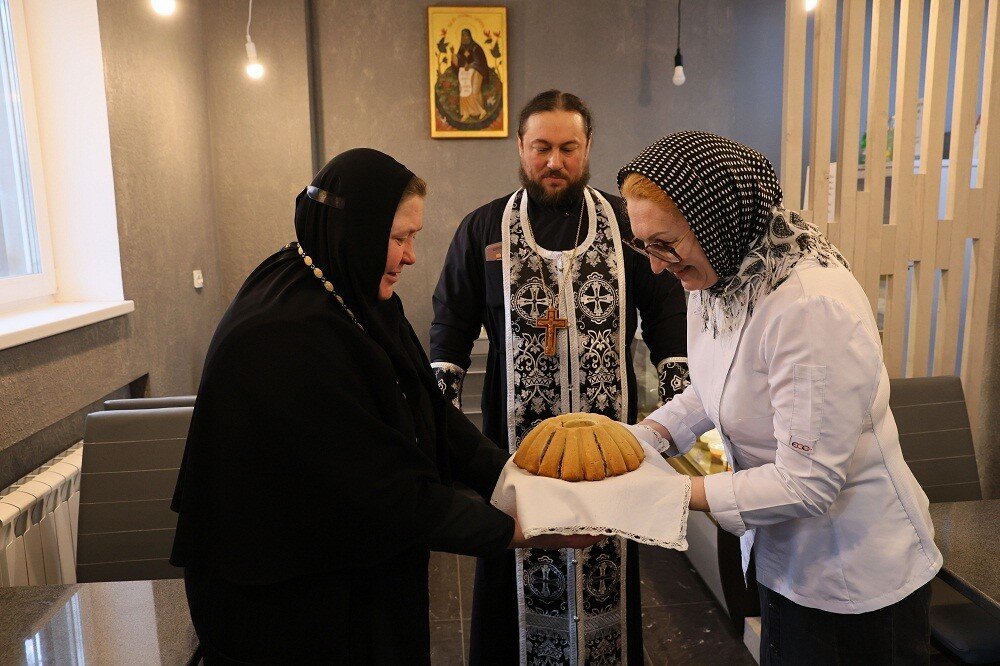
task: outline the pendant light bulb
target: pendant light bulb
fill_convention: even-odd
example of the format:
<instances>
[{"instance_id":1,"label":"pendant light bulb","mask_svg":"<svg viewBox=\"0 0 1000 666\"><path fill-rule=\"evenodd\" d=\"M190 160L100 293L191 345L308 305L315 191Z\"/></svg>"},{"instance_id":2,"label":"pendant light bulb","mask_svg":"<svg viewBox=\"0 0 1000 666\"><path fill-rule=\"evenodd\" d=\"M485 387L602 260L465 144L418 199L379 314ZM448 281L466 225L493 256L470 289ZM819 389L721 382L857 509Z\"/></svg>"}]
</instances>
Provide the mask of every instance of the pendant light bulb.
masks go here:
<instances>
[{"instance_id":1,"label":"pendant light bulb","mask_svg":"<svg viewBox=\"0 0 1000 666\"><path fill-rule=\"evenodd\" d=\"M812 11L816 8L818 4L818 0L805 0L805 9L807 12Z\"/></svg>"},{"instance_id":2,"label":"pendant light bulb","mask_svg":"<svg viewBox=\"0 0 1000 666\"><path fill-rule=\"evenodd\" d=\"M679 48L675 55L675 65L672 80L673 84L677 86L683 85L686 79L683 67L683 58Z\"/></svg>"},{"instance_id":3,"label":"pendant light bulb","mask_svg":"<svg viewBox=\"0 0 1000 666\"><path fill-rule=\"evenodd\" d=\"M253 0L248 0L248 18L246 26L246 41L245 45L247 58L248 61L245 70L247 75L251 78L257 80L261 78L264 74L264 69L263 65L259 63L255 45L251 38L250 30L252 17L252 4Z\"/></svg>"},{"instance_id":4,"label":"pendant light bulb","mask_svg":"<svg viewBox=\"0 0 1000 666\"><path fill-rule=\"evenodd\" d=\"M675 86L679 86L683 85L686 79L683 67L683 58L681 52L681 0L677 0L677 48L674 60L675 66L672 81Z\"/></svg>"},{"instance_id":5,"label":"pendant light bulb","mask_svg":"<svg viewBox=\"0 0 1000 666\"><path fill-rule=\"evenodd\" d=\"M176 11L176 0L151 0L151 4L154 11L161 16L170 16Z\"/></svg>"},{"instance_id":6,"label":"pendant light bulb","mask_svg":"<svg viewBox=\"0 0 1000 666\"><path fill-rule=\"evenodd\" d=\"M256 49L254 43L248 40L246 43L246 51L248 60L248 64L246 66L246 74L253 79L258 79L262 78L264 71L263 65L258 62Z\"/></svg>"},{"instance_id":7,"label":"pendant light bulb","mask_svg":"<svg viewBox=\"0 0 1000 666\"><path fill-rule=\"evenodd\" d=\"M254 79L259 79L263 77L264 71L263 65L259 63L255 62L247 64L246 71L247 75Z\"/></svg>"}]
</instances>

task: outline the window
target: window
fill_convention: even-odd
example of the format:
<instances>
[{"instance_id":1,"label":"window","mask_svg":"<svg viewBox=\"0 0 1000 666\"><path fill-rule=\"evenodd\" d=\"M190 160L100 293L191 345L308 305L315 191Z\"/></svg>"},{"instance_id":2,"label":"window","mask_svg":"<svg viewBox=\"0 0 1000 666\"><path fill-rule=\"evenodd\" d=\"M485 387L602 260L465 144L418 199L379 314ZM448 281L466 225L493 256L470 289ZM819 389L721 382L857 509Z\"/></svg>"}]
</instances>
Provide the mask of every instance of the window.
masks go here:
<instances>
[{"instance_id":1,"label":"window","mask_svg":"<svg viewBox=\"0 0 1000 666\"><path fill-rule=\"evenodd\" d=\"M37 129L26 123L25 101L30 105L33 96L25 93L22 83L30 85L30 71L24 66L27 54L23 36L16 31L9 0L0 0L0 123L0 305L54 294L55 288L43 194L44 184L36 181L40 171ZM34 107L29 105L28 112L33 115Z\"/></svg>"},{"instance_id":2,"label":"window","mask_svg":"<svg viewBox=\"0 0 1000 666\"><path fill-rule=\"evenodd\" d=\"M104 71L96 0L0 0L0 237L0 350L133 312L135 304L124 299Z\"/></svg>"}]
</instances>

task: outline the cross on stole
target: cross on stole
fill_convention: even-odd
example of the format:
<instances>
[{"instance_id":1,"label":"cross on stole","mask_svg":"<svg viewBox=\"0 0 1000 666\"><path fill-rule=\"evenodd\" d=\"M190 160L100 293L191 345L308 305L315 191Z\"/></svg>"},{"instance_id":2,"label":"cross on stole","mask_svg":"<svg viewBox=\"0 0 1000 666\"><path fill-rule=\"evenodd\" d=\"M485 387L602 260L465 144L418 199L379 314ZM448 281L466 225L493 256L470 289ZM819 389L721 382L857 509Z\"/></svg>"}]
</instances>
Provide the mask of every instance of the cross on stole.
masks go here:
<instances>
[{"instance_id":1,"label":"cross on stole","mask_svg":"<svg viewBox=\"0 0 1000 666\"><path fill-rule=\"evenodd\" d=\"M557 329L563 329L568 328L568 320L564 318L559 318L557 309L550 306L547 310L545 316L537 319L535 323L536 327L545 329L546 335L544 353L549 356L556 356L556 350Z\"/></svg>"}]
</instances>

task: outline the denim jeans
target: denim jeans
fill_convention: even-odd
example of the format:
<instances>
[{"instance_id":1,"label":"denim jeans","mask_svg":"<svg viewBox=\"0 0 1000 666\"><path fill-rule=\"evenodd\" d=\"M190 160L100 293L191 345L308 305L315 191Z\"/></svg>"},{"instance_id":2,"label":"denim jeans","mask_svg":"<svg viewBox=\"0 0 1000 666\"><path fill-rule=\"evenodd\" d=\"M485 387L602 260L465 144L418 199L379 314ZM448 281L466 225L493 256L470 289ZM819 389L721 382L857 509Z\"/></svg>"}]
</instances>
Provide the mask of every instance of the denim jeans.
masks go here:
<instances>
[{"instance_id":1,"label":"denim jeans","mask_svg":"<svg viewBox=\"0 0 1000 666\"><path fill-rule=\"evenodd\" d=\"M929 582L900 601L875 611L857 614L840 614L802 606L758 583L762 628L760 666L808 664L812 666L860 664L869 665L894 664L927 664L929 657L929 610L931 587Z\"/></svg>"}]
</instances>

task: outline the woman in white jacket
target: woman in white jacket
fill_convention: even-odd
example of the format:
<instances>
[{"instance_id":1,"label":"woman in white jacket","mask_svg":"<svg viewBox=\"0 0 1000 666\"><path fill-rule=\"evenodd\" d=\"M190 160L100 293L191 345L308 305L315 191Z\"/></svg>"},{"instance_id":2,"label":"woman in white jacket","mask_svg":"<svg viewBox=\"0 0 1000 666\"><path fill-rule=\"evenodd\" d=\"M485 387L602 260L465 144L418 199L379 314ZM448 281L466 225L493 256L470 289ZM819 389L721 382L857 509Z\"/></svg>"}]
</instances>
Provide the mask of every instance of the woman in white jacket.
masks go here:
<instances>
[{"instance_id":1,"label":"woman in white jacket","mask_svg":"<svg viewBox=\"0 0 1000 666\"><path fill-rule=\"evenodd\" d=\"M896 425L888 405L889 385L876 324L868 299L839 252L815 226L781 207L781 190L768 159L741 144L701 131L664 136L620 170L618 178L634 234L630 246L648 256L653 272L671 271L689 292L688 353L692 385L631 430L644 441L673 456L688 451L702 432L718 428L734 471L693 479L690 508L711 512L721 527L741 537L744 572L753 552L762 613L761 663L918 663L927 661L929 584L941 565L925 496L902 457Z\"/></svg>"}]
</instances>

